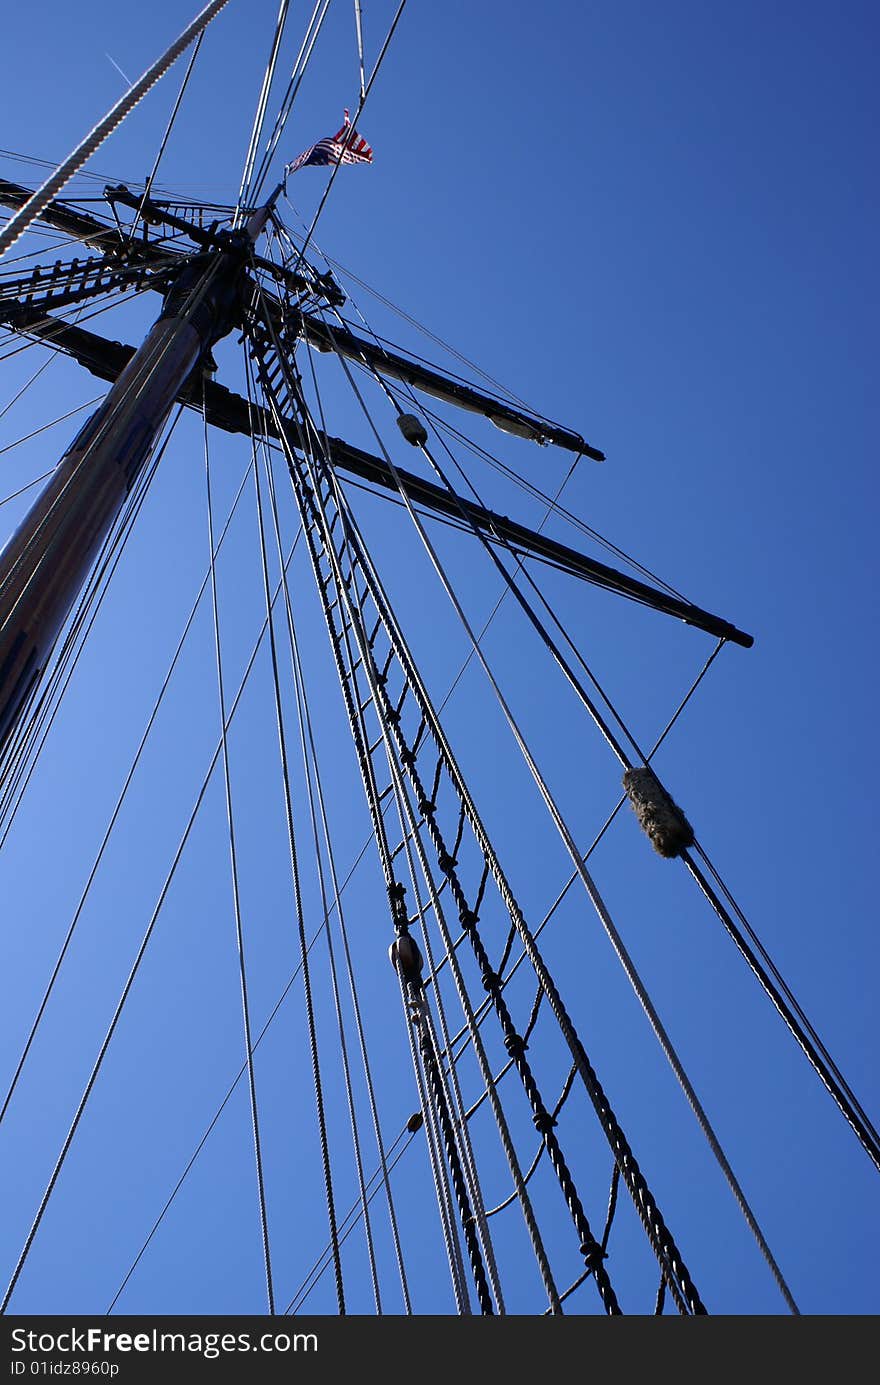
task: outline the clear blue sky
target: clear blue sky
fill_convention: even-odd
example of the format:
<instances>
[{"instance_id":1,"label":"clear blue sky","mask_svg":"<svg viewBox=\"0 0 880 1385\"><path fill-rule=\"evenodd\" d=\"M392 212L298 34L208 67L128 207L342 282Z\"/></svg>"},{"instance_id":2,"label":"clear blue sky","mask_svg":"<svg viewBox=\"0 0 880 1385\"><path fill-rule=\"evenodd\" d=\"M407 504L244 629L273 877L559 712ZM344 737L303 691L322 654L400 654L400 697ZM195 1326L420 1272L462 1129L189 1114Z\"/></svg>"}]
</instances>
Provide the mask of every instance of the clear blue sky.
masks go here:
<instances>
[{"instance_id":1,"label":"clear blue sky","mask_svg":"<svg viewBox=\"0 0 880 1385\"><path fill-rule=\"evenodd\" d=\"M318 228L317 245L517 392L607 452L605 465L582 461L566 495L570 508L691 597L756 635L754 650L725 649L657 761L658 769L869 1112L876 1116L876 844L870 807L876 764L876 451L877 11L871 4L781 3L445 4L410 1L360 126L376 151L372 169L342 169ZM654 858L627 811L594 856L595 875L804 1313L877 1313L878 1176L680 866ZM13 1312L103 1312L241 1062L243 1050L221 780L215 778L102 1075L13 1301ZM1 861L0 1075L10 1074L207 559L203 462L198 421L189 418L174 439ZM218 728L209 607L204 603L173 694L81 924L69 964L0 1139L0 1281L11 1271L178 838ZM785 1308L639 1012L586 898L571 898L545 935L547 956L622 1123L711 1312L773 1314ZM189 0L127 6L91 0L37 26L21 6L6 16L0 146L46 159L60 159L123 90L116 64L134 79L193 15ZM118 1306L129 1313L265 1311L246 1093L240 1087ZM258 1028L296 962L267 668L261 661L231 742L254 1016ZM211 29L160 177L168 189L233 201L277 8L270 0L233 0ZM278 1301L287 1302L326 1241L300 991L295 991L258 1060ZM653 740L713 646L699 633L551 573L544 587L638 738ZM577 835L586 845L617 800L619 770L523 623L506 606L486 645ZM471 669L448 706L449 727L529 918L537 924L569 870L480 674ZM391 932L374 863L355 876L348 899L390 1143L417 1102L387 950ZM397 512L359 496L363 525L439 698L468 650L413 535ZM368 827L305 566L294 581L341 866L348 868ZM352 5L336 0L285 138L285 159L336 127L358 93ZM418 1312L453 1310L421 1150L414 1144L396 1170ZM235 525L219 578L228 678L234 686L259 622L260 589L251 505ZM93 160L96 171L134 181L146 176L181 74L179 65ZM0 448L100 391L71 362L58 361L0 422ZM611 1162L579 1093L560 1123L592 1221L601 1227ZM622 1207L608 1265L627 1311L652 1311L655 1272L631 1213ZM355 1183L322 953L319 1008L341 1208L354 1201ZM441 531L441 549L478 625L498 599L498 577L462 538ZM497 1217L499 1258L512 1312L542 1309L512 1211ZM473 424L474 437L551 492L571 459ZM71 421L0 458L0 496L52 466L75 426ZM378 330L450 367L455 364L352 283L352 296ZM490 504L536 524L541 507L470 462L467 470ZM331 431L371 446L341 379L326 372ZM223 513L249 460L242 440L212 443ZM359 1233L344 1248L352 1312L373 1311ZM106 319L108 334L136 341L155 313L155 299ZM564 1209L544 1183L551 1245L576 1273ZM298 211L310 219L327 174L305 169L290 186ZM375 56L394 6L363 1L367 53ZM386 1228L376 1210L387 1312L401 1311ZM0 409L41 359L38 347L5 369ZM566 1068L549 1035L535 1047L557 1087ZM486 1200L501 1201L509 1189L493 1154L488 1156ZM218 350L224 380L240 387L235 343ZM329 1273L306 1308L335 1311ZM27 182L28 167L0 156L0 174ZM589 1286L571 1300L572 1311L598 1311ZM0 509L4 537L21 508ZM526 1164L535 1139L520 1125Z\"/></svg>"}]
</instances>

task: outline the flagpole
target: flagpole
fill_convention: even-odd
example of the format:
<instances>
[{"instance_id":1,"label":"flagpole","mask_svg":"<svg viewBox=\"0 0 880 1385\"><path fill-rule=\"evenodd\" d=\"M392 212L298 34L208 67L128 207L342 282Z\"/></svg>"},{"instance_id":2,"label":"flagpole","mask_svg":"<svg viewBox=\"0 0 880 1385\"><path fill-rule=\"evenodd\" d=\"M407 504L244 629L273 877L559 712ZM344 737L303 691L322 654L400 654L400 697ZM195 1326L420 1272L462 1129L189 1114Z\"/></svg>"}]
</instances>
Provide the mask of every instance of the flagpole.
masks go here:
<instances>
[{"instance_id":1,"label":"flagpole","mask_svg":"<svg viewBox=\"0 0 880 1385\"><path fill-rule=\"evenodd\" d=\"M253 213L246 224L245 232L253 245L262 233L278 199L286 187L286 174L273 191L264 205Z\"/></svg>"}]
</instances>

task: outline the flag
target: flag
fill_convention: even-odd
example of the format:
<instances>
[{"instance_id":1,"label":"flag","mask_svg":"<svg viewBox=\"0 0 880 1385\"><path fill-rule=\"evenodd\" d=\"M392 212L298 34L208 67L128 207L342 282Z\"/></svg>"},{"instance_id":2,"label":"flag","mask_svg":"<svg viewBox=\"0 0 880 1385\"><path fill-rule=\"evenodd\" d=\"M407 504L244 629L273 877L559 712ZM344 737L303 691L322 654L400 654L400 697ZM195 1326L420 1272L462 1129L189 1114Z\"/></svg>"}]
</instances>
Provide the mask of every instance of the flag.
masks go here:
<instances>
[{"instance_id":1,"label":"flag","mask_svg":"<svg viewBox=\"0 0 880 1385\"><path fill-rule=\"evenodd\" d=\"M352 129L349 110L344 111L344 123L341 129L331 136L325 137L303 152L285 168L285 175L291 174L306 166L325 166L340 163L352 164L359 163L372 163L373 151L365 139ZM346 141L350 141L346 149Z\"/></svg>"}]
</instances>

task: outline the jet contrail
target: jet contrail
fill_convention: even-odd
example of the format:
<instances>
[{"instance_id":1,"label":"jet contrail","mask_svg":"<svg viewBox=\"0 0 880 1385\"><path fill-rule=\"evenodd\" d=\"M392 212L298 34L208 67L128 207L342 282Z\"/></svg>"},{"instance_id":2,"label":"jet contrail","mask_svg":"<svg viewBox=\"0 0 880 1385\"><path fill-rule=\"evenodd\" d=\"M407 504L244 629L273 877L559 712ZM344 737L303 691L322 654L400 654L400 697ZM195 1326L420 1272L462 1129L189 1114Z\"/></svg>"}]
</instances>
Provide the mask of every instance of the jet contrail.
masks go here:
<instances>
[{"instance_id":1,"label":"jet contrail","mask_svg":"<svg viewBox=\"0 0 880 1385\"><path fill-rule=\"evenodd\" d=\"M124 79L129 86L131 86L131 79L127 76L119 65L109 53L105 52L105 55L111 63Z\"/></svg>"}]
</instances>

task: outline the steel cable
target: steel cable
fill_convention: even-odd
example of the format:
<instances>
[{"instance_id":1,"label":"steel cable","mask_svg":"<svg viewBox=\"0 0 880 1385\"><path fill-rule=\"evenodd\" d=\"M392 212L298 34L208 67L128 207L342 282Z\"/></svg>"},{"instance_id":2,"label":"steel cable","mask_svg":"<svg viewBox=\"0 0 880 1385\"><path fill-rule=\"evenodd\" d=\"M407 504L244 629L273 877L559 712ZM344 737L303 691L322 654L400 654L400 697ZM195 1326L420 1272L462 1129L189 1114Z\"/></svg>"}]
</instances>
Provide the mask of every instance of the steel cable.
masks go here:
<instances>
[{"instance_id":1,"label":"steel cable","mask_svg":"<svg viewBox=\"0 0 880 1385\"><path fill-rule=\"evenodd\" d=\"M228 831L233 905L239 970L243 1027L246 1053L252 1132L255 1160L260 1223L269 1315L275 1314L274 1293L259 1114L254 1063L244 937L241 909L226 720L226 708L221 649L218 602L207 415L203 393L204 446L212 618L220 723L224 792ZM267 601L267 613L270 641L272 637L271 604Z\"/></svg>"},{"instance_id":2,"label":"steel cable","mask_svg":"<svg viewBox=\"0 0 880 1385\"><path fill-rule=\"evenodd\" d=\"M291 657L298 702L302 709L301 718L308 744L308 760L314 783L333 895L331 910L324 915L329 925L330 913L335 910L341 938L372 1122L388 1209L390 1226L406 1312L410 1314L412 1310L396 1211L391 1190L371 1066L367 1050L366 1038L341 897L345 882L339 883L314 738L306 684L293 621L289 585L284 582L284 593ZM275 537L279 558L282 550L277 506L271 467L266 448L265 465ZM371 834L362 850L362 854L373 839Z\"/></svg>"}]
</instances>

